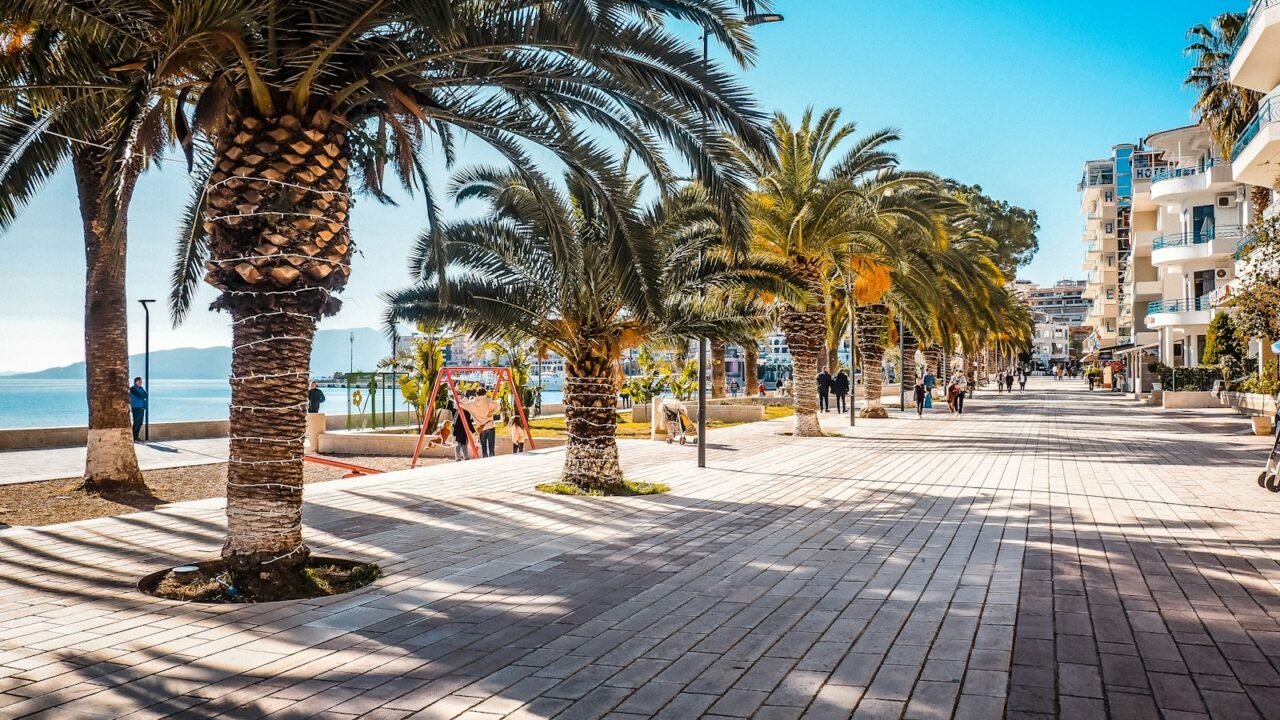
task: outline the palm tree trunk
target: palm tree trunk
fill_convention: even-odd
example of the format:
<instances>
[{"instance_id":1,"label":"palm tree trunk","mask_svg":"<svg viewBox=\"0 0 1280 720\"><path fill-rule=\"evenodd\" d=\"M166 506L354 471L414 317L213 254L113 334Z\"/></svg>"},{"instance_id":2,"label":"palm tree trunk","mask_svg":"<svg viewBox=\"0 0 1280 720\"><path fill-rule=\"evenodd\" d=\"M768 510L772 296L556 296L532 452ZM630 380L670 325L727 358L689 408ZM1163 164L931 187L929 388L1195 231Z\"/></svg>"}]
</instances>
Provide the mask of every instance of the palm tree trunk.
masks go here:
<instances>
[{"instance_id":1,"label":"palm tree trunk","mask_svg":"<svg viewBox=\"0 0 1280 720\"><path fill-rule=\"evenodd\" d=\"M221 552L237 588L259 599L270 599L308 582L302 572L309 556L301 528L303 457L307 381L312 344L318 318L336 312L340 303L332 296L346 285L350 260L348 158L345 125L322 110L311 117L235 117L217 143L214 171L209 178L205 227L212 235L208 282L224 292L215 307L229 310L233 320L231 436L227 496L228 535Z\"/></svg>"},{"instance_id":2,"label":"palm tree trunk","mask_svg":"<svg viewBox=\"0 0 1280 720\"><path fill-rule=\"evenodd\" d=\"M787 305L781 314L780 324L792 357L792 374L795 416L794 435L806 437L818 437L822 435L817 406L817 379L819 358L824 353L826 329L826 313L822 306L816 303L803 310ZM805 277L807 288L815 298L822 297L821 275L816 267L810 264L803 264L796 268Z\"/></svg>"},{"instance_id":3,"label":"palm tree trunk","mask_svg":"<svg viewBox=\"0 0 1280 720\"><path fill-rule=\"evenodd\" d=\"M904 322L902 326L902 371L901 386L907 389L905 396L908 403L914 404L913 388L916 383L917 371L915 359L915 353L919 346L918 339Z\"/></svg>"},{"instance_id":4,"label":"palm tree trunk","mask_svg":"<svg viewBox=\"0 0 1280 720\"><path fill-rule=\"evenodd\" d=\"M759 359L759 349L756 341L753 339L744 344L744 393L751 395L756 394L759 383L758 369Z\"/></svg>"},{"instance_id":5,"label":"palm tree trunk","mask_svg":"<svg viewBox=\"0 0 1280 720\"><path fill-rule=\"evenodd\" d=\"M937 379L941 382L944 380L941 364L943 353L942 346L935 344L931 344L925 349L926 365L925 372L933 371Z\"/></svg>"},{"instance_id":6,"label":"palm tree trunk","mask_svg":"<svg viewBox=\"0 0 1280 720\"><path fill-rule=\"evenodd\" d=\"M710 343L711 361L711 399L723 399L726 395L725 389L726 383L726 351L727 343L721 339L712 339Z\"/></svg>"},{"instance_id":7,"label":"palm tree trunk","mask_svg":"<svg viewBox=\"0 0 1280 720\"><path fill-rule=\"evenodd\" d=\"M887 418L888 414L880 401L883 388L883 362L885 351L885 340L888 334L889 320L888 306L883 304L858 306L858 339L863 375L864 403L860 415L869 418Z\"/></svg>"},{"instance_id":8,"label":"palm tree trunk","mask_svg":"<svg viewBox=\"0 0 1280 720\"><path fill-rule=\"evenodd\" d=\"M585 490L616 492L624 485L616 440L617 415L616 402L618 387L614 370L614 359L617 353L615 344L603 339L588 340L576 357L565 357L564 409L568 437L562 480Z\"/></svg>"},{"instance_id":9,"label":"palm tree trunk","mask_svg":"<svg viewBox=\"0 0 1280 720\"><path fill-rule=\"evenodd\" d=\"M130 385L128 359L126 276L127 217L120 217L115 232L106 232L108 221L100 204L103 178L101 152L89 146L76 146L72 158L83 224L86 255L86 281L84 323L88 428L84 488L91 491L148 492L134 449L128 389ZM138 175L131 172L119 197L123 207L127 207Z\"/></svg>"}]
</instances>

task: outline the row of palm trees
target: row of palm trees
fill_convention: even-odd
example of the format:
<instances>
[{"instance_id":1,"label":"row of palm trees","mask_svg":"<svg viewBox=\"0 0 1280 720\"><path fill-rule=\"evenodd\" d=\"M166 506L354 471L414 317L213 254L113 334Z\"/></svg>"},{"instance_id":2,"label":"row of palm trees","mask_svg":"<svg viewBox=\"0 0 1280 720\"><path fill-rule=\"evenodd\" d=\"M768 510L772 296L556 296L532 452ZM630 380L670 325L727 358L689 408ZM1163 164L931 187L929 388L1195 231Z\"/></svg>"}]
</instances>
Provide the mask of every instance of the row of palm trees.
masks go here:
<instances>
[{"instance_id":1,"label":"row of palm trees","mask_svg":"<svg viewBox=\"0 0 1280 720\"><path fill-rule=\"evenodd\" d=\"M201 280L221 291L213 308L230 314L233 329L231 431L224 561L241 591L265 598L298 581L309 554L301 528L304 401L312 342L318 318L337 312L354 248L349 221L356 195L389 204L388 179L423 198L429 222L413 251L416 285L389 295L391 320L438 322L500 340L535 339L566 357L567 480L589 488L615 484L622 478L613 437L617 353L643 339L706 336L733 339L761 331L775 310L797 358L796 381L809 381L835 307L856 314L867 328L894 312L920 341L972 349L993 341L1010 328L1000 272L989 262L990 240L967 230L964 206L931 175L901 171L886 148L894 133L868 135L838 160L832 154L854 132L832 111L793 128L779 116L771 128L745 86L683 39L674 24L691 21L742 67L755 58L747 17L764 8L754 0L382 0L366 3L258 0L2 0L0 9L0 225L9 225L53 174L68 165L76 176L86 246L86 352L91 430L85 481L90 489L145 489L128 435L125 277L128 211L137 177L175 152L184 157L195 187L181 230L170 305L176 323L185 317ZM447 195L488 204L487 217L453 224L440 221L437 184L421 158L434 148L452 165L460 133L484 142L506 160L505 167L464 169L453 176ZM819 431L811 398L800 403L797 428L807 435ZM533 161L538 148L558 159L562 180Z\"/></svg>"}]
</instances>

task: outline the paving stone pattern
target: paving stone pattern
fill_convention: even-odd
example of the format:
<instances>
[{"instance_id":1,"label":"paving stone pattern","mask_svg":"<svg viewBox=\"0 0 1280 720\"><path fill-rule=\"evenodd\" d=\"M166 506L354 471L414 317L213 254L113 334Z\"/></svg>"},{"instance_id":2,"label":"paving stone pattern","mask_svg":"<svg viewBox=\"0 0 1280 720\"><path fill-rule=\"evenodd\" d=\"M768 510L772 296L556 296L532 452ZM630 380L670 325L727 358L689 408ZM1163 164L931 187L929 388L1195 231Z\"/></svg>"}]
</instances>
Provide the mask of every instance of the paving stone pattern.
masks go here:
<instances>
[{"instance_id":1,"label":"paving stone pattern","mask_svg":"<svg viewBox=\"0 0 1280 720\"><path fill-rule=\"evenodd\" d=\"M161 601L138 593L132 584L147 571L218 553L223 525L221 500L198 501L151 512L43 528L0 530L0 717L457 718L1236 718L1280 717L1280 500L1252 482L1268 445L1242 434L1248 423L1211 412L1163 414L1078 385L1036 378L1025 394L978 393L961 419L940 412L858 423L827 415L826 425L843 436L800 440L783 435L785 421L715 431L707 471L694 468L693 451L645 441L622 444L630 477L672 484L671 495L618 499L568 498L531 493L533 483L554 477L563 456L550 451L311 486L307 492L307 536L316 554L375 559L387 574L376 586L351 595L296 603L217 607Z\"/></svg>"}]
</instances>

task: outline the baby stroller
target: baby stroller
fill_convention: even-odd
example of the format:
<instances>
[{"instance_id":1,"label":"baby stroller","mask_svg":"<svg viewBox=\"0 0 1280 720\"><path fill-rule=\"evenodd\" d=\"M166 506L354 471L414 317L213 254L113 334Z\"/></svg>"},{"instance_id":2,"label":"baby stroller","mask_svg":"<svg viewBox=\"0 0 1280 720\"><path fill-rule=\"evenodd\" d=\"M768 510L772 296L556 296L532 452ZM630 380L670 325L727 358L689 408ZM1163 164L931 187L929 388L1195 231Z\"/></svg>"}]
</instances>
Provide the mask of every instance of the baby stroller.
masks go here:
<instances>
[{"instance_id":1,"label":"baby stroller","mask_svg":"<svg viewBox=\"0 0 1280 720\"><path fill-rule=\"evenodd\" d=\"M685 445L690 436L696 437L696 432L683 404L674 400L667 400L662 403L662 408L666 425L666 442L670 444L678 440L681 445Z\"/></svg>"}]
</instances>

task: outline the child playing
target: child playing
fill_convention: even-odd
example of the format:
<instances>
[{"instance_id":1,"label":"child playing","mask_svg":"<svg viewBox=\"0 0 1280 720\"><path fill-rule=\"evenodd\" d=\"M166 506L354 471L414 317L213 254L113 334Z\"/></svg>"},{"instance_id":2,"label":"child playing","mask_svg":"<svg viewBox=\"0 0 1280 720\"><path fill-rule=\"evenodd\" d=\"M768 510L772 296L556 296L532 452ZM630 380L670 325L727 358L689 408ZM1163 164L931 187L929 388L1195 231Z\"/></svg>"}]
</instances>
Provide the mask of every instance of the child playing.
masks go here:
<instances>
[{"instance_id":1,"label":"child playing","mask_svg":"<svg viewBox=\"0 0 1280 720\"><path fill-rule=\"evenodd\" d=\"M522 453L524 449L524 445L528 438L527 433L518 420L506 414L503 419L504 424L509 428L513 454L518 453Z\"/></svg>"}]
</instances>

